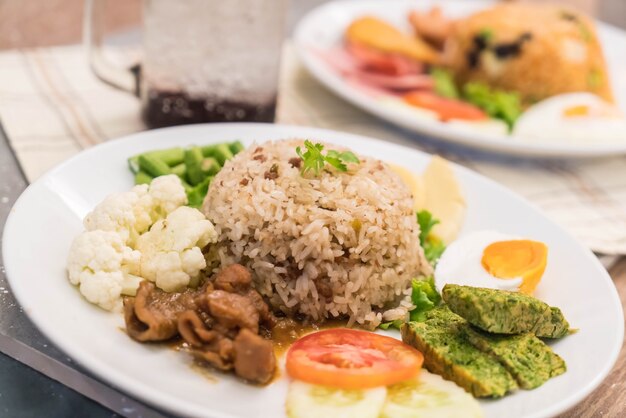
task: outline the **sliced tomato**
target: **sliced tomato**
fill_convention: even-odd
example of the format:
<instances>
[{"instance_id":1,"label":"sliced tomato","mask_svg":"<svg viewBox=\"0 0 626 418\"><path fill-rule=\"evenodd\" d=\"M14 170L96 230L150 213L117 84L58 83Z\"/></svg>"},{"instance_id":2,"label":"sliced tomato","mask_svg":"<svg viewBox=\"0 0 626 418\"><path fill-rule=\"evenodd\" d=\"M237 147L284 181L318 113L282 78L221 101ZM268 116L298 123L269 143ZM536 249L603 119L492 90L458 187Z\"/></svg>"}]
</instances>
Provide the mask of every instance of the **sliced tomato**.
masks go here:
<instances>
[{"instance_id":1,"label":"sliced tomato","mask_svg":"<svg viewBox=\"0 0 626 418\"><path fill-rule=\"evenodd\" d=\"M340 328L326 330L307 335L295 342L287 353L286 370L292 378L315 384L345 389L358 389L389 385L415 377L423 364L423 356L420 352L396 339L365 331Z\"/></svg>"},{"instance_id":2,"label":"sliced tomato","mask_svg":"<svg viewBox=\"0 0 626 418\"><path fill-rule=\"evenodd\" d=\"M471 104L458 100L445 98L429 92L419 91L414 91L403 96L404 100L411 105L430 110L438 114L441 120L446 121L451 119L474 120L485 120L488 118L487 114L477 107Z\"/></svg>"}]
</instances>

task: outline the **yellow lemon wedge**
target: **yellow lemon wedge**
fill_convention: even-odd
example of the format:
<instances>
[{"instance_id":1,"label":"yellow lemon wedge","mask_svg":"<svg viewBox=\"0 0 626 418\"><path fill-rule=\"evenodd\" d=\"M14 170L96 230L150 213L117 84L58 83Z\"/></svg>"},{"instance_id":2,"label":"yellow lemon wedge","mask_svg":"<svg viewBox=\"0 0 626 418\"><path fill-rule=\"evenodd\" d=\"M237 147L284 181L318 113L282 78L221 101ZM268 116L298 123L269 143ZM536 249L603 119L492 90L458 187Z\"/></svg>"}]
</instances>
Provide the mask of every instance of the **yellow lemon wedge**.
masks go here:
<instances>
[{"instance_id":1,"label":"yellow lemon wedge","mask_svg":"<svg viewBox=\"0 0 626 418\"><path fill-rule=\"evenodd\" d=\"M414 208L416 211L424 205L425 197L423 181L421 176L417 175L408 169L402 166L393 164L388 164L392 170L396 173L407 186L411 192L413 196L414 200Z\"/></svg>"},{"instance_id":2,"label":"yellow lemon wedge","mask_svg":"<svg viewBox=\"0 0 626 418\"><path fill-rule=\"evenodd\" d=\"M402 166L389 164L390 168L400 177L412 192L414 199L414 211L427 210L440 222L432 230L433 235L439 238L447 245L456 238L462 226L466 212L466 203L459 184L448 161L438 156L434 156L421 176Z\"/></svg>"},{"instance_id":3,"label":"yellow lemon wedge","mask_svg":"<svg viewBox=\"0 0 626 418\"><path fill-rule=\"evenodd\" d=\"M519 288L519 291L529 295L533 293L541 278L546 268L548 250L546 245L540 242L528 240L511 240L507 241L498 241L491 244L484 249L481 261L482 266L492 275L500 279L522 278L522 283Z\"/></svg>"},{"instance_id":4,"label":"yellow lemon wedge","mask_svg":"<svg viewBox=\"0 0 626 418\"><path fill-rule=\"evenodd\" d=\"M466 212L466 203L459 184L448 161L438 156L434 156L422 175L422 179L425 191L425 198L422 208L430 211L435 218L441 222L433 227L432 234L440 238L447 245L456 238L463 224Z\"/></svg>"}]
</instances>

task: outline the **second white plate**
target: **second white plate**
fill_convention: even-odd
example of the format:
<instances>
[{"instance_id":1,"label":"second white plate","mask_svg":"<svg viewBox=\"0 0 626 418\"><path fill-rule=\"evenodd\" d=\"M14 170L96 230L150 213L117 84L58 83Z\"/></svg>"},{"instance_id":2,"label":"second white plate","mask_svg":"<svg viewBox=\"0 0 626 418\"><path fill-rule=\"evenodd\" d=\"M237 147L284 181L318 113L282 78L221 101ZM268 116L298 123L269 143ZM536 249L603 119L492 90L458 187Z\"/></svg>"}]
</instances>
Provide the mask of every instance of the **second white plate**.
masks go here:
<instances>
[{"instance_id":1,"label":"second white plate","mask_svg":"<svg viewBox=\"0 0 626 418\"><path fill-rule=\"evenodd\" d=\"M407 17L410 10L421 9L426 10L435 5L441 6L445 15L453 17L465 16L495 3L491 1L483 0L468 1L462 0L423 0L418 2L410 0L344 0L327 3L313 10L299 22L294 35L297 50L305 66L313 76L337 95L370 113L409 130L445 141L481 149L519 156L577 158L626 154L626 137L623 142L601 143L576 143L558 142L546 143L526 141L511 136L490 134L473 129L415 117L409 106L393 106L383 105L380 100L354 87L320 57L319 51L326 51L341 45L345 28L356 18L366 15L378 16L410 33ZM608 65L614 93L623 110L626 103L626 32L598 22L599 33Z\"/></svg>"}]
</instances>

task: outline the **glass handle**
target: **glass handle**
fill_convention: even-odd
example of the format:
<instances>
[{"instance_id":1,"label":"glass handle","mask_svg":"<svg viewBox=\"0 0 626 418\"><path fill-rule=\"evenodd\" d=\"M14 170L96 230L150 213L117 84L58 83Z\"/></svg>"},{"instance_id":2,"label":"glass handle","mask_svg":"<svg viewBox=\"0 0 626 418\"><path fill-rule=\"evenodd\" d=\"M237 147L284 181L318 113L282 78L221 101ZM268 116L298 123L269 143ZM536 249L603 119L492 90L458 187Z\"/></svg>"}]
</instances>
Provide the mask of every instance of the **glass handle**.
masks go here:
<instances>
[{"instance_id":1,"label":"glass handle","mask_svg":"<svg viewBox=\"0 0 626 418\"><path fill-rule=\"evenodd\" d=\"M137 72L132 69L126 69L119 67L107 60L104 56L102 47L104 36L104 16L106 7L105 0L86 0L85 4L84 27L84 41L90 66L95 75L104 82L115 87L130 93L138 94Z\"/></svg>"}]
</instances>

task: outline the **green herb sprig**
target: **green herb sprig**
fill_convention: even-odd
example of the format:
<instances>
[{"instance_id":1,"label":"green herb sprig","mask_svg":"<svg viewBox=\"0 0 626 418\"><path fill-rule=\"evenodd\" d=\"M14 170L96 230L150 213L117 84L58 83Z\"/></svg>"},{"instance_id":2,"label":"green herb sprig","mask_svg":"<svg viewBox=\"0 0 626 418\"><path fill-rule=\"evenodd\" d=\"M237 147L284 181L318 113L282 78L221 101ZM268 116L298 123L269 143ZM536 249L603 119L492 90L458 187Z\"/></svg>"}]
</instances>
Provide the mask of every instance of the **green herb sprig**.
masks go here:
<instances>
[{"instance_id":1,"label":"green herb sprig","mask_svg":"<svg viewBox=\"0 0 626 418\"><path fill-rule=\"evenodd\" d=\"M306 150L304 152L299 145L296 149L296 153L302 160L301 174L305 174L309 171L313 171L316 177L324 167L327 164L342 172L347 172L347 163L361 163L356 155L349 151L344 151L328 150L325 155L323 154L324 146L320 143L313 144L311 141L305 139L304 144Z\"/></svg>"}]
</instances>

